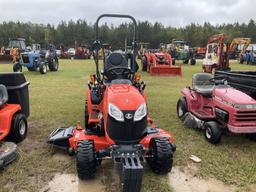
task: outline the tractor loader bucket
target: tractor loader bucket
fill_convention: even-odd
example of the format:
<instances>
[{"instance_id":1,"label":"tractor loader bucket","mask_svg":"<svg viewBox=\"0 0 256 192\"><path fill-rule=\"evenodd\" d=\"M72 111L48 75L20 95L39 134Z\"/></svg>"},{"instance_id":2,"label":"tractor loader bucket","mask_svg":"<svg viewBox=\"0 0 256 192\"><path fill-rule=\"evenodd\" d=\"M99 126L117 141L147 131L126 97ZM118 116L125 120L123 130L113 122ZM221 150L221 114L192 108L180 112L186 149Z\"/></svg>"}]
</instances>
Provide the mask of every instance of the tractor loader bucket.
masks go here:
<instances>
[{"instance_id":1,"label":"tractor loader bucket","mask_svg":"<svg viewBox=\"0 0 256 192\"><path fill-rule=\"evenodd\" d=\"M69 146L69 138L74 135L73 134L74 127L71 127L67 128L58 128L53 131L50 135L48 139L47 143L51 144L59 148L63 149L67 149Z\"/></svg>"},{"instance_id":2,"label":"tractor loader bucket","mask_svg":"<svg viewBox=\"0 0 256 192\"><path fill-rule=\"evenodd\" d=\"M11 142L4 142L0 143L0 169L1 169L7 165L9 164L16 159L18 154L17 151L17 145L15 143Z\"/></svg>"},{"instance_id":3,"label":"tractor loader bucket","mask_svg":"<svg viewBox=\"0 0 256 192\"><path fill-rule=\"evenodd\" d=\"M158 75L175 76L182 76L182 73L181 66L177 66L163 65L158 65L150 67L150 75Z\"/></svg>"}]
</instances>

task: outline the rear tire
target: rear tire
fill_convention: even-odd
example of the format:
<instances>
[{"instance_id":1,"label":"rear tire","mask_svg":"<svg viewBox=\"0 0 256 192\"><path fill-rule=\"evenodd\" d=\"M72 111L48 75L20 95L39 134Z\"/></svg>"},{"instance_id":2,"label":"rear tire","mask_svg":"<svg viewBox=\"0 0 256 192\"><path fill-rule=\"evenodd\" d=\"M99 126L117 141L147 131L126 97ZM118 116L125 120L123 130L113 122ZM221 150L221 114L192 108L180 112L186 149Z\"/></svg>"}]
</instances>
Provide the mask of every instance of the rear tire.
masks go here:
<instances>
[{"instance_id":1,"label":"rear tire","mask_svg":"<svg viewBox=\"0 0 256 192\"><path fill-rule=\"evenodd\" d=\"M142 64L142 71L147 71L147 60L146 56L142 56L141 60Z\"/></svg>"},{"instance_id":2,"label":"rear tire","mask_svg":"<svg viewBox=\"0 0 256 192\"><path fill-rule=\"evenodd\" d=\"M86 180L84 179L89 179L94 177L96 172L97 162L95 150L93 141L85 140L83 140L78 142L77 146L76 163L77 171L79 179Z\"/></svg>"},{"instance_id":3,"label":"rear tire","mask_svg":"<svg viewBox=\"0 0 256 192\"><path fill-rule=\"evenodd\" d=\"M18 143L22 141L26 138L28 126L26 116L22 113L19 112L19 113L14 114L13 118L12 119L11 129L9 135L10 140L11 140Z\"/></svg>"},{"instance_id":4,"label":"rear tire","mask_svg":"<svg viewBox=\"0 0 256 192\"><path fill-rule=\"evenodd\" d=\"M20 63L15 63L13 66L13 72L22 72L22 67Z\"/></svg>"},{"instance_id":5,"label":"rear tire","mask_svg":"<svg viewBox=\"0 0 256 192\"><path fill-rule=\"evenodd\" d=\"M196 59L192 58L190 62L191 65L195 65L196 63Z\"/></svg>"},{"instance_id":6,"label":"rear tire","mask_svg":"<svg viewBox=\"0 0 256 192\"><path fill-rule=\"evenodd\" d=\"M172 61L172 65L175 65L176 60L173 58Z\"/></svg>"},{"instance_id":7,"label":"rear tire","mask_svg":"<svg viewBox=\"0 0 256 192\"><path fill-rule=\"evenodd\" d=\"M240 64L243 64L244 62L244 60L241 56L240 60Z\"/></svg>"},{"instance_id":8,"label":"rear tire","mask_svg":"<svg viewBox=\"0 0 256 192\"><path fill-rule=\"evenodd\" d=\"M205 139L209 142L213 144L217 144L220 143L221 139L222 131L220 126L217 122L213 121L209 121L211 122L206 122L204 126L204 133Z\"/></svg>"},{"instance_id":9,"label":"rear tire","mask_svg":"<svg viewBox=\"0 0 256 192\"><path fill-rule=\"evenodd\" d=\"M173 151L172 146L168 139L166 138L153 138L150 140L149 149L149 156L153 155L152 156L152 157L147 158L147 160L148 164L154 173L161 174L165 174L171 171L172 167L173 159Z\"/></svg>"},{"instance_id":10,"label":"rear tire","mask_svg":"<svg viewBox=\"0 0 256 192\"><path fill-rule=\"evenodd\" d=\"M46 74L47 70L47 68L45 64L43 64L39 66L39 70L41 74Z\"/></svg>"},{"instance_id":11,"label":"rear tire","mask_svg":"<svg viewBox=\"0 0 256 192\"><path fill-rule=\"evenodd\" d=\"M183 120L183 118L188 111L187 104L185 97L182 97L178 100L176 109L178 118L181 120Z\"/></svg>"}]
</instances>

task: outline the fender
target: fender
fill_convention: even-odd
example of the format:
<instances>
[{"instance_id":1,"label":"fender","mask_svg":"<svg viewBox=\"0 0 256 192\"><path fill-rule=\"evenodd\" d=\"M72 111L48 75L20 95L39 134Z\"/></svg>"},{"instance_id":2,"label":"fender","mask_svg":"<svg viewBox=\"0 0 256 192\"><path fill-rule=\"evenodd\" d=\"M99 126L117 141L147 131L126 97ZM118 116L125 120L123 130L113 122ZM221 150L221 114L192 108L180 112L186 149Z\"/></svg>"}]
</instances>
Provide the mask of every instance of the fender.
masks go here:
<instances>
[{"instance_id":1,"label":"fender","mask_svg":"<svg viewBox=\"0 0 256 192\"><path fill-rule=\"evenodd\" d=\"M0 109L0 141L4 139L9 133L11 128L12 119L14 114L19 111L21 111L21 106L16 104L7 104L3 107L5 108Z\"/></svg>"}]
</instances>

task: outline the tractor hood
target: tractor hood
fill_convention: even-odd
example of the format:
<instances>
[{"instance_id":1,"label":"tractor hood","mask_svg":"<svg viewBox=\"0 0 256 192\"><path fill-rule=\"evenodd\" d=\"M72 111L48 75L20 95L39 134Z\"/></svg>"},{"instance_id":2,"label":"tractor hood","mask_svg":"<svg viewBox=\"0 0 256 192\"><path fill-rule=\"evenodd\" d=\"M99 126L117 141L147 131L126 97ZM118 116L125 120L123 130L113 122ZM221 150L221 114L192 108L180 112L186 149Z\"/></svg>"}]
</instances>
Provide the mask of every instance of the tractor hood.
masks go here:
<instances>
[{"instance_id":1,"label":"tractor hood","mask_svg":"<svg viewBox=\"0 0 256 192\"><path fill-rule=\"evenodd\" d=\"M106 92L107 94L107 104L109 103L113 104L119 108L121 110L137 110L140 106L141 105L145 103L145 100L141 93L132 85L124 84L113 84L108 87Z\"/></svg>"},{"instance_id":2,"label":"tractor hood","mask_svg":"<svg viewBox=\"0 0 256 192\"><path fill-rule=\"evenodd\" d=\"M220 98L225 101L235 104L256 104L256 101L252 98L246 94L240 91L230 87L228 88L215 88L213 94L215 97Z\"/></svg>"},{"instance_id":3,"label":"tractor hood","mask_svg":"<svg viewBox=\"0 0 256 192\"><path fill-rule=\"evenodd\" d=\"M157 52L159 53L153 53L158 57L164 57L166 55L162 52Z\"/></svg>"}]
</instances>

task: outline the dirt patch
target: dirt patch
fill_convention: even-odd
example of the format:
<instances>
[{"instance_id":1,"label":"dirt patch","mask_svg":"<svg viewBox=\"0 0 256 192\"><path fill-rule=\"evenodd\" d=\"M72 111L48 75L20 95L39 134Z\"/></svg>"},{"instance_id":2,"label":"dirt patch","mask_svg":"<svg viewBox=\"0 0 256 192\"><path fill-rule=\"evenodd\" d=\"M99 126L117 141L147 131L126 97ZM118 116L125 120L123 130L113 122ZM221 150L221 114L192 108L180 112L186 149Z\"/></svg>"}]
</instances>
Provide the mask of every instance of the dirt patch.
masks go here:
<instances>
[{"instance_id":1,"label":"dirt patch","mask_svg":"<svg viewBox=\"0 0 256 192\"><path fill-rule=\"evenodd\" d=\"M207 179L198 178L195 174L196 170L194 167L183 169L183 172L180 167L174 167L169 175L169 182L172 187L174 190L174 192L225 192L234 192L238 189L235 186L227 185L222 182L212 178L205 180Z\"/></svg>"},{"instance_id":2,"label":"dirt patch","mask_svg":"<svg viewBox=\"0 0 256 192\"><path fill-rule=\"evenodd\" d=\"M53 178L48 184L48 185L41 190L41 192L67 192L71 191L78 192L86 191L95 192L113 192L120 191L119 186L119 175L118 177L117 172L113 167L113 163L110 161L104 161L97 171L97 173L94 179L83 181L78 179L77 175L71 174L63 174L57 173ZM52 158L59 159L66 158L61 155L56 155L56 156Z\"/></svg>"}]
</instances>

